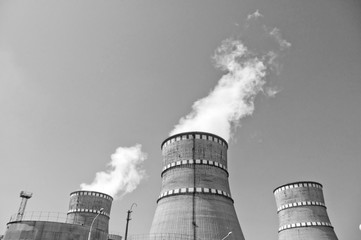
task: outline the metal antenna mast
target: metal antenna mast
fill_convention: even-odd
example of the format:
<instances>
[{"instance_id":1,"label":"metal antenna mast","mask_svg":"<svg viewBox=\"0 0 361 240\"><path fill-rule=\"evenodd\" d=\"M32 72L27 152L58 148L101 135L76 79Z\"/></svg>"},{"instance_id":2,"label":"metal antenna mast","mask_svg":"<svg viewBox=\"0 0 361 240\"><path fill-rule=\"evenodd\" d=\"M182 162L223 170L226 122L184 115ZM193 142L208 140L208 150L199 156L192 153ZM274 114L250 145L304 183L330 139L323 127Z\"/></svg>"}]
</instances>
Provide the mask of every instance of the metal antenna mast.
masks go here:
<instances>
[{"instance_id":1,"label":"metal antenna mast","mask_svg":"<svg viewBox=\"0 0 361 240\"><path fill-rule=\"evenodd\" d=\"M133 206L137 206L136 202L135 204L134 202L131 206L131 207L127 212L127 217L126 221L127 219L126 227L125 236L124 240L127 240L128 230L128 226L130 219L131 221L130 214L131 216Z\"/></svg>"},{"instance_id":2,"label":"metal antenna mast","mask_svg":"<svg viewBox=\"0 0 361 240\"><path fill-rule=\"evenodd\" d=\"M18 211L16 220L19 221L21 221L23 217L25 210L27 202L27 200L31 198L32 197L32 193L30 192L21 191L20 193L20 197L22 198L19 209Z\"/></svg>"}]
</instances>

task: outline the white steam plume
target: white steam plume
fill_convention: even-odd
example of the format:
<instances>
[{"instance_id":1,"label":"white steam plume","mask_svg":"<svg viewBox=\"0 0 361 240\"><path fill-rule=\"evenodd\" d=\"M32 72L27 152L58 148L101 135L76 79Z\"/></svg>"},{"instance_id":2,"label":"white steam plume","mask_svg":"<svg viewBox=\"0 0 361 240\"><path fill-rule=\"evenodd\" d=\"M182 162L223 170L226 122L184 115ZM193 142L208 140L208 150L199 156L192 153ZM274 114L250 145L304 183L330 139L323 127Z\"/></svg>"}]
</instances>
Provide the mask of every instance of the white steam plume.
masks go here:
<instances>
[{"instance_id":1,"label":"white steam plume","mask_svg":"<svg viewBox=\"0 0 361 240\"><path fill-rule=\"evenodd\" d=\"M227 141L230 139L232 126L237 126L241 118L252 113L254 109L254 98L262 89L265 82L264 78L266 74L267 67L264 62L264 59L252 55L242 43L241 41L229 39L222 42L222 44L216 51L214 58L216 65L221 69L228 72L219 81L215 88L210 92L208 96L197 101L193 104L191 113L181 119L169 135L187 131L202 131L214 133L222 137Z\"/></svg>"},{"instance_id":2,"label":"white steam plume","mask_svg":"<svg viewBox=\"0 0 361 240\"><path fill-rule=\"evenodd\" d=\"M282 38L280 31L278 28L274 28L268 33L275 38L281 48L281 50L287 49L287 48L291 47L291 43L289 43L289 42Z\"/></svg>"},{"instance_id":3,"label":"white steam plume","mask_svg":"<svg viewBox=\"0 0 361 240\"><path fill-rule=\"evenodd\" d=\"M252 51L248 50L246 46L238 39L230 39L224 40L219 48L215 51L214 59L217 67L226 72L218 82L214 89L205 97L196 101L192 107L192 111L187 115L179 120L179 122L169 134L172 135L183 132L192 131L203 131L213 133L220 136L229 141L235 128L240 125L240 119L253 113L254 109L254 99L260 91L268 97L273 97L282 90L278 87L266 86L266 75L273 71L279 74L281 66L277 60L279 53L291 47L291 43L282 38L281 34L278 28L274 28L269 32L267 25L263 25L262 37L266 40L270 38L277 43L278 49L274 50L264 51L261 55L257 55ZM254 13L248 15L244 28L248 31L252 30L249 23L264 17L257 9ZM270 45L266 41L265 46Z\"/></svg>"},{"instance_id":4,"label":"white steam plume","mask_svg":"<svg viewBox=\"0 0 361 240\"><path fill-rule=\"evenodd\" d=\"M271 97L275 97L277 93L278 94L281 90L281 89L274 87L267 87L269 88L265 88L264 92L266 96Z\"/></svg>"},{"instance_id":5,"label":"white steam plume","mask_svg":"<svg viewBox=\"0 0 361 240\"><path fill-rule=\"evenodd\" d=\"M247 20L251 20L252 18L256 19L264 16L259 12L258 8L254 13L250 14L247 16Z\"/></svg>"},{"instance_id":6,"label":"white steam plume","mask_svg":"<svg viewBox=\"0 0 361 240\"><path fill-rule=\"evenodd\" d=\"M97 172L95 178L91 184L87 184L83 183L80 186L82 190L98 191L106 193L114 197L121 196L131 192L136 189L141 180L145 177L145 171L141 167L142 162L146 159L146 154L141 151L141 144L137 144L131 147L121 147L117 148L115 153L111 155L111 161L108 165L108 170L101 172Z\"/></svg>"}]
</instances>

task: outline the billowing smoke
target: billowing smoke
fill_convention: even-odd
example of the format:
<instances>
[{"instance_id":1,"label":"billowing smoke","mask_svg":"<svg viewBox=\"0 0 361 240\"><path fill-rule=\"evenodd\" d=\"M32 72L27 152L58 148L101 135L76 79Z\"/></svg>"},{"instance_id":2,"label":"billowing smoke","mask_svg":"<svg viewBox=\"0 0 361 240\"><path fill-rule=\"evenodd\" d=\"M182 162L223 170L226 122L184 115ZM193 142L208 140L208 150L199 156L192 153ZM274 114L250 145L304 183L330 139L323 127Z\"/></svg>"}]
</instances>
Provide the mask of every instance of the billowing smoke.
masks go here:
<instances>
[{"instance_id":1,"label":"billowing smoke","mask_svg":"<svg viewBox=\"0 0 361 240\"><path fill-rule=\"evenodd\" d=\"M83 190L97 191L105 193L110 195L114 197L121 196L131 192L136 189L141 180L145 177L145 171L141 167L142 162L146 159L146 154L141 151L141 144L136 145L131 147L121 147L117 148L115 153L111 155L111 160L108 164L108 170L101 172L97 172L95 178L91 184L82 183L80 187Z\"/></svg>"},{"instance_id":2,"label":"billowing smoke","mask_svg":"<svg viewBox=\"0 0 361 240\"><path fill-rule=\"evenodd\" d=\"M179 124L171 131L170 135L188 131L201 131L210 132L220 136L226 140L230 140L232 125L236 125L241 118L252 113L254 109L254 98L265 83L264 78L266 74L266 65L257 57L251 55L243 44L237 40L225 40L222 44L216 51L214 58L218 67L227 72L219 81L215 88L210 92L208 96L197 101L193 104L191 113L180 119Z\"/></svg>"},{"instance_id":3,"label":"billowing smoke","mask_svg":"<svg viewBox=\"0 0 361 240\"><path fill-rule=\"evenodd\" d=\"M228 39L223 41L221 45L215 52L214 59L217 67L225 72L212 91L205 97L196 101L192 106L192 110L189 114L182 118L170 133L170 135L190 131L203 131L213 133L222 137L228 141L232 136L233 130L240 125L240 119L253 113L254 109L254 100L256 95L261 92L268 96L273 97L279 92L279 89L274 87L268 87L264 89L266 82L266 74L277 66L275 59L279 56L275 51L269 51L264 54L258 55L251 51L238 39ZM272 37L279 46L280 50L284 50L292 45L281 38L280 31L275 28L270 32L266 32L267 36ZM257 11L247 17L248 20L258 19L264 16Z\"/></svg>"}]
</instances>

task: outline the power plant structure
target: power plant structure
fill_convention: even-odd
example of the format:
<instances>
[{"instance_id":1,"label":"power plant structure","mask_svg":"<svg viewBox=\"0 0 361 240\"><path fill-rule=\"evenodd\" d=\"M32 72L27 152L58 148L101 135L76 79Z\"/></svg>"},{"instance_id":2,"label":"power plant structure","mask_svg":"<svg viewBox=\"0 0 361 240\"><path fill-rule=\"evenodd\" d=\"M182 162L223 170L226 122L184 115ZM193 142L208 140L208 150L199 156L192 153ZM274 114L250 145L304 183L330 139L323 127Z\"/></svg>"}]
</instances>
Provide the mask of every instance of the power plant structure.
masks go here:
<instances>
[{"instance_id":1,"label":"power plant structure","mask_svg":"<svg viewBox=\"0 0 361 240\"><path fill-rule=\"evenodd\" d=\"M278 239L283 240L338 240L330 221L327 212L322 189L323 187L320 183L308 181L303 181L301 182L297 182L291 183L278 187L274 190L274 194L277 206L277 211L279 220Z\"/></svg>"},{"instance_id":2,"label":"power plant structure","mask_svg":"<svg viewBox=\"0 0 361 240\"><path fill-rule=\"evenodd\" d=\"M203 132L186 132L171 136L163 141L161 145L163 167L161 174L162 183L160 195L157 200L157 206L149 234L129 236L129 240L245 240L238 220L230 190L227 167L227 156L228 144L224 139L214 134ZM61 215L52 213L43 215L25 212L27 200L32 197L32 193L23 191L20 193L21 203L18 211L7 224L7 230L1 240L122 240L121 236L114 234L109 234L109 225L110 215L113 198L101 192L80 190L70 193L70 198L68 212ZM278 240L338 240L327 213L323 192L323 187L320 183L311 181L300 181L279 186L273 191L276 202L279 222L278 235ZM132 207L128 212L125 240L127 240L128 224Z\"/></svg>"},{"instance_id":3,"label":"power plant structure","mask_svg":"<svg viewBox=\"0 0 361 240\"><path fill-rule=\"evenodd\" d=\"M21 240L25 239L34 240L105 240L121 240L120 236L113 234L109 234L108 228L109 224L111 206L113 198L106 194L93 191L75 191L70 194L70 198L69 209L66 216L52 213L45 214L33 213L28 214L24 213L25 207L23 200L20 207L22 210L21 218L19 218L19 213L13 216L7 225L7 229L4 236L4 240Z\"/></svg>"},{"instance_id":4,"label":"power plant structure","mask_svg":"<svg viewBox=\"0 0 361 240\"><path fill-rule=\"evenodd\" d=\"M157 236L170 234L174 236L184 236L180 239L206 239L210 240L215 239L219 240L227 236L227 240L245 240L236 214L231 195L228 178L227 163L227 154L228 144L224 139L216 135L204 132L186 132L171 136L164 141L161 145L163 160L163 167L161 175L162 181L162 186L160 195L157 201L157 206L151 227L150 236ZM179 239L175 237L171 239Z\"/></svg>"},{"instance_id":5,"label":"power plant structure","mask_svg":"<svg viewBox=\"0 0 361 240\"><path fill-rule=\"evenodd\" d=\"M72 224L76 224L80 225L91 226L93 220L98 213L100 213L93 225L96 229L100 230L99 233L108 233L109 221L109 217L113 198L109 195L97 192L89 191L78 191L70 193L69 209L67 214L67 218L66 222Z\"/></svg>"}]
</instances>

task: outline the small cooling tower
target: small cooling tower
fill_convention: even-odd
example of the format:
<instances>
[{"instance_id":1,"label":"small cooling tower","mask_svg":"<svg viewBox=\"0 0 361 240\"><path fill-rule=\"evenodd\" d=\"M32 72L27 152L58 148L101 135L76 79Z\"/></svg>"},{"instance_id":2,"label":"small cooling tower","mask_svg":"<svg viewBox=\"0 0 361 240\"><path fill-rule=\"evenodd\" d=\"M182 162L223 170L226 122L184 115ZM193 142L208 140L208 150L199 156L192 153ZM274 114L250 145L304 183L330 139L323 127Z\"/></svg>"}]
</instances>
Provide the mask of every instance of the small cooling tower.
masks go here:
<instances>
[{"instance_id":1,"label":"small cooling tower","mask_svg":"<svg viewBox=\"0 0 361 240\"><path fill-rule=\"evenodd\" d=\"M160 195L157 201L157 206L150 232L152 236L167 236L167 234L184 237L181 239L206 239L211 240L215 239L219 240L225 237L229 240L232 239L243 240L244 238L233 204L228 180L227 161L227 150L228 146L226 141L220 137L209 133L199 132L186 132L169 137L163 142L161 146L163 158L163 167L161 175L162 179L162 187Z\"/></svg>"},{"instance_id":2,"label":"small cooling tower","mask_svg":"<svg viewBox=\"0 0 361 240\"><path fill-rule=\"evenodd\" d=\"M69 209L67 215L67 223L84 225L85 226L90 226L93 220L97 215L100 212L93 225L93 229L96 229L104 232L108 232L109 220L110 211L113 198L110 196L103 193L91 191L74 191L70 195Z\"/></svg>"},{"instance_id":3,"label":"small cooling tower","mask_svg":"<svg viewBox=\"0 0 361 240\"><path fill-rule=\"evenodd\" d=\"M78 191L70 193L70 199L69 210L67 214L66 222L64 222L63 215L47 213L38 215L32 213L26 214L22 211L21 219L18 218L19 214L16 214L16 218L11 218L7 225L4 240L84 240L121 240L121 237L117 235L112 235L108 233L109 214L111 209L112 199L110 196L102 193L90 191ZM22 192L21 197L26 199L31 197L31 193L26 193Z\"/></svg>"},{"instance_id":4,"label":"small cooling tower","mask_svg":"<svg viewBox=\"0 0 361 240\"><path fill-rule=\"evenodd\" d=\"M320 183L307 181L305 182L296 182L280 186L274 190L274 194L276 201L279 221L278 240L337 240L337 238L326 211L326 207L323 195L322 186Z\"/></svg>"}]
</instances>

